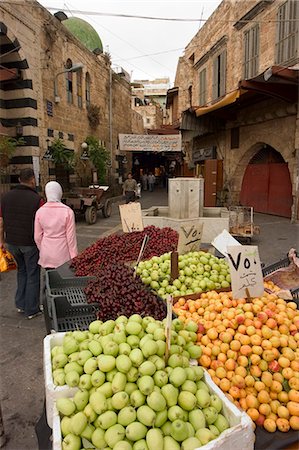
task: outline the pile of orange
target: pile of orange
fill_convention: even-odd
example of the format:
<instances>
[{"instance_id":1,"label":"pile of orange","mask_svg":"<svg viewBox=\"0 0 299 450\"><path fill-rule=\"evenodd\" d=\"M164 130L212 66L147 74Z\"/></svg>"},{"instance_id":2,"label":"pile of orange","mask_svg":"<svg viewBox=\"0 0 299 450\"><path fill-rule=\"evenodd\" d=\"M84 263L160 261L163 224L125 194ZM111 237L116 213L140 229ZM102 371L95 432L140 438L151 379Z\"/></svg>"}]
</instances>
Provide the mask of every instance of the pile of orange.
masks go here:
<instances>
[{"instance_id":1,"label":"pile of orange","mask_svg":"<svg viewBox=\"0 0 299 450\"><path fill-rule=\"evenodd\" d=\"M230 292L219 292L212 291L203 294L196 300L179 299L174 306L174 311L182 321L195 321L198 325L198 341L201 345L203 354L199 360L199 364L206 368L215 382L237 406L245 410L254 422L262 426L269 432L280 431L286 432L290 429L299 430L299 311L295 302L288 302L278 297L275 292L270 294L265 291L262 297L253 299L249 302L245 299L234 300ZM273 292L279 290L269 281L265 286Z\"/></svg>"}]
</instances>

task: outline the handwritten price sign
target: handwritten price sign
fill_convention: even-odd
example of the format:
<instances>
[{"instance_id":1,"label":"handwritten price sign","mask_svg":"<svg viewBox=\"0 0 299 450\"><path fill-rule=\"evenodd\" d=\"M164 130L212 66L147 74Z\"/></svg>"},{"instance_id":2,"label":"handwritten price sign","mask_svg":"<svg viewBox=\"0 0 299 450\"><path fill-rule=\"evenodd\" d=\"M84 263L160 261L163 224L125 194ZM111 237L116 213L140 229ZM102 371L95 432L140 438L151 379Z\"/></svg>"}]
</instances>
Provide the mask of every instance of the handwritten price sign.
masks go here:
<instances>
[{"instance_id":1,"label":"handwritten price sign","mask_svg":"<svg viewBox=\"0 0 299 450\"><path fill-rule=\"evenodd\" d=\"M179 231L178 252L180 254L184 254L189 252L198 251L200 250L200 247L203 229L203 223L199 223L197 219L193 224L186 224L181 226Z\"/></svg>"},{"instance_id":2,"label":"handwritten price sign","mask_svg":"<svg viewBox=\"0 0 299 450\"><path fill-rule=\"evenodd\" d=\"M234 299L250 297L257 297L262 295L264 291L263 277L262 272L259 254L257 246L227 246L227 256L229 264L231 276L232 293Z\"/></svg>"},{"instance_id":3,"label":"handwritten price sign","mask_svg":"<svg viewBox=\"0 0 299 450\"><path fill-rule=\"evenodd\" d=\"M132 203L121 205L119 207L121 220L122 224L122 228L125 233L128 233L136 231L143 231L144 229L142 218L141 207L140 203L136 202L132 202Z\"/></svg>"}]
</instances>

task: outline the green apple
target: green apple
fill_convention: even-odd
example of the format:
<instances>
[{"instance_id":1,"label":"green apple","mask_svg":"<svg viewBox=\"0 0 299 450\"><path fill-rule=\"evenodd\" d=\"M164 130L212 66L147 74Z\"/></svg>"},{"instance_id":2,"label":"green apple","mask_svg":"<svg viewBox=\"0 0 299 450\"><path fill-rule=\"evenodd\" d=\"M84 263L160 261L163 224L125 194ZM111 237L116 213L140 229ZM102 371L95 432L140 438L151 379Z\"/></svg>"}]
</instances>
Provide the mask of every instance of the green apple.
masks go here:
<instances>
[{"instance_id":1,"label":"green apple","mask_svg":"<svg viewBox=\"0 0 299 450\"><path fill-rule=\"evenodd\" d=\"M71 417L71 422L70 426L71 426L72 433L79 436L87 426L87 418L85 414L82 411L75 414L75 415Z\"/></svg>"},{"instance_id":2,"label":"green apple","mask_svg":"<svg viewBox=\"0 0 299 450\"><path fill-rule=\"evenodd\" d=\"M139 422L133 422L127 426L126 429L126 437L131 441L138 441L142 439L146 436L147 431L147 427L141 423Z\"/></svg>"},{"instance_id":3,"label":"green apple","mask_svg":"<svg viewBox=\"0 0 299 450\"><path fill-rule=\"evenodd\" d=\"M68 416L70 416L75 412L76 406L72 399L66 398L60 398L56 400L56 407L58 411L59 412L63 415Z\"/></svg>"},{"instance_id":4,"label":"green apple","mask_svg":"<svg viewBox=\"0 0 299 450\"><path fill-rule=\"evenodd\" d=\"M89 392L86 390L78 390L75 394L73 398L73 400L75 404L78 411L80 411L84 410L84 409L88 403L89 399Z\"/></svg>"},{"instance_id":5,"label":"green apple","mask_svg":"<svg viewBox=\"0 0 299 450\"><path fill-rule=\"evenodd\" d=\"M100 415L97 419L97 423L99 424L102 429L106 430L111 427L117 423L117 414L113 411L105 411L104 413Z\"/></svg>"},{"instance_id":6,"label":"green apple","mask_svg":"<svg viewBox=\"0 0 299 450\"><path fill-rule=\"evenodd\" d=\"M125 427L136 420L136 413L135 409L131 406L126 406L128 407L125 407L118 413L117 422L123 426Z\"/></svg>"},{"instance_id":7,"label":"green apple","mask_svg":"<svg viewBox=\"0 0 299 450\"><path fill-rule=\"evenodd\" d=\"M179 442L183 441L188 438L188 430L187 426L185 422L179 419L178 419L173 422L172 423L171 435L175 440Z\"/></svg>"},{"instance_id":8,"label":"green apple","mask_svg":"<svg viewBox=\"0 0 299 450\"><path fill-rule=\"evenodd\" d=\"M150 427L154 426L155 421L156 417L156 413L153 409L146 405L141 405L137 410L137 418L139 422L146 426Z\"/></svg>"},{"instance_id":9,"label":"green apple","mask_svg":"<svg viewBox=\"0 0 299 450\"><path fill-rule=\"evenodd\" d=\"M163 450L180 450L181 448L180 444L172 437L167 435L168 436L164 436L164 443Z\"/></svg>"},{"instance_id":10,"label":"green apple","mask_svg":"<svg viewBox=\"0 0 299 450\"><path fill-rule=\"evenodd\" d=\"M62 450L80 450L81 448L81 441L80 437L70 433L65 436L62 442Z\"/></svg>"}]
</instances>

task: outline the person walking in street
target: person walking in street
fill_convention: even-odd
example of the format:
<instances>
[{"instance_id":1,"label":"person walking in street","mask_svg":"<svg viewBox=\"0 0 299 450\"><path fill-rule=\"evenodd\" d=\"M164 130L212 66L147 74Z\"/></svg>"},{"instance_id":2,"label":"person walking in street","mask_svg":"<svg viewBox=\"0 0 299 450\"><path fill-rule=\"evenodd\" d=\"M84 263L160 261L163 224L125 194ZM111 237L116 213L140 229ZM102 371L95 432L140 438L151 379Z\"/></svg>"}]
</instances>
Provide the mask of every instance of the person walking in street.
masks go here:
<instances>
[{"instance_id":1,"label":"person walking in street","mask_svg":"<svg viewBox=\"0 0 299 450\"><path fill-rule=\"evenodd\" d=\"M125 196L126 202L127 204L131 202L135 201L136 197L137 189L137 183L135 179L134 180L131 173L128 173L128 174L127 178L123 184L123 195Z\"/></svg>"},{"instance_id":2,"label":"person walking in street","mask_svg":"<svg viewBox=\"0 0 299 450\"><path fill-rule=\"evenodd\" d=\"M78 253L75 224L75 218L73 210L69 207L61 202L62 194L62 187L57 181L49 181L45 187L45 192L47 201L37 212L35 217L34 238L37 246L40 252L39 263L42 268L49 269L54 269L77 256Z\"/></svg>"},{"instance_id":3,"label":"person walking in street","mask_svg":"<svg viewBox=\"0 0 299 450\"><path fill-rule=\"evenodd\" d=\"M151 171L148 176L148 180L149 190L151 192L153 192L156 178L155 177L155 176Z\"/></svg>"},{"instance_id":4,"label":"person walking in street","mask_svg":"<svg viewBox=\"0 0 299 450\"><path fill-rule=\"evenodd\" d=\"M4 195L1 202L0 223L0 244L3 249L6 247L16 260L17 266L17 289L15 297L15 305L19 313L24 313L27 318L31 319L41 314L40 307L40 268L38 264L39 252L34 240L34 223L35 215L39 208L45 203L36 191L36 184L34 172L31 168L21 169L19 179L20 183L13 189Z\"/></svg>"},{"instance_id":5,"label":"person walking in street","mask_svg":"<svg viewBox=\"0 0 299 450\"><path fill-rule=\"evenodd\" d=\"M144 191L147 191L148 181L148 176L146 172L144 172L141 177L142 186L142 190Z\"/></svg>"}]
</instances>

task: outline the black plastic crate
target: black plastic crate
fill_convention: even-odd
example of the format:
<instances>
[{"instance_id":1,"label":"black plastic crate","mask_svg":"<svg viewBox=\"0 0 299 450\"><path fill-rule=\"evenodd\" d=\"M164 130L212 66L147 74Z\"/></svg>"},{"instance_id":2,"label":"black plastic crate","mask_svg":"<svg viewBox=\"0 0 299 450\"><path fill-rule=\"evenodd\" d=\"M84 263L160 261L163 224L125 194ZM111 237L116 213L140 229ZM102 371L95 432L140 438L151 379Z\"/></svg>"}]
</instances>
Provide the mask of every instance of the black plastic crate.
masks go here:
<instances>
[{"instance_id":1,"label":"black plastic crate","mask_svg":"<svg viewBox=\"0 0 299 450\"><path fill-rule=\"evenodd\" d=\"M96 315L95 313L93 314L87 314L76 316L77 315L58 319L57 322L57 330L55 331L62 332L80 330L87 330L89 326L89 325L92 321L96 320Z\"/></svg>"},{"instance_id":2,"label":"black plastic crate","mask_svg":"<svg viewBox=\"0 0 299 450\"><path fill-rule=\"evenodd\" d=\"M270 274L281 268L283 268L287 267L290 263L289 258L285 258L268 266L262 269L263 277L265 277Z\"/></svg>"},{"instance_id":3,"label":"black plastic crate","mask_svg":"<svg viewBox=\"0 0 299 450\"><path fill-rule=\"evenodd\" d=\"M78 306L87 304L86 296L84 290L90 280L94 279L94 277L80 277L62 278L59 273L55 270L50 270L46 272L46 288L47 296L52 298L56 297L66 297L69 302L71 306Z\"/></svg>"}]
</instances>

